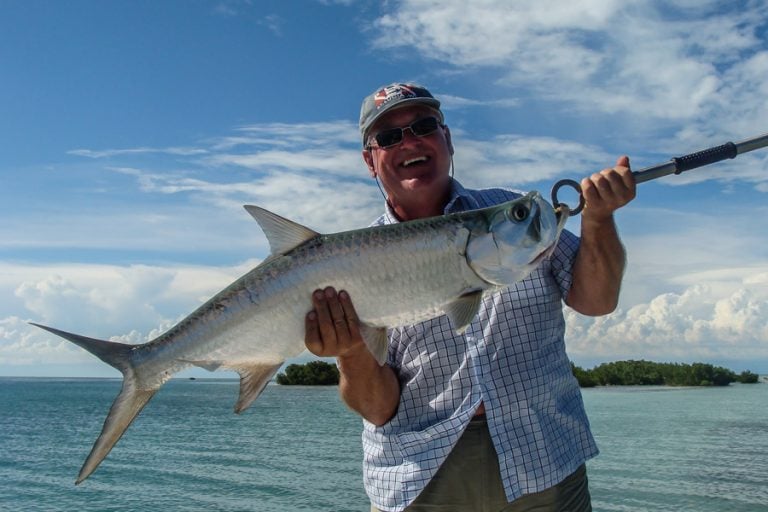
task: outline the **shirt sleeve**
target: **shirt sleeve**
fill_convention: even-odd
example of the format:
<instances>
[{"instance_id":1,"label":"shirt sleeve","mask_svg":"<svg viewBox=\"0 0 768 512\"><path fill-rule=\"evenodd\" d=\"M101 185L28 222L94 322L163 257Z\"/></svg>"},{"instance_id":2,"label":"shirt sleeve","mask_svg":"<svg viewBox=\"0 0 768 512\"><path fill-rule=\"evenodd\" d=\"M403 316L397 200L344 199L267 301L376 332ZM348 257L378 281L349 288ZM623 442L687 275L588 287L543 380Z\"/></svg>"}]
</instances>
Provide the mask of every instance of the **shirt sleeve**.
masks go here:
<instances>
[{"instance_id":1,"label":"shirt sleeve","mask_svg":"<svg viewBox=\"0 0 768 512\"><path fill-rule=\"evenodd\" d=\"M552 274L560 289L563 301L566 299L571 286L573 278L572 274L573 270L573 266L578 250L580 242L580 238L568 230L563 230L551 259L551 264Z\"/></svg>"}]
</instances>

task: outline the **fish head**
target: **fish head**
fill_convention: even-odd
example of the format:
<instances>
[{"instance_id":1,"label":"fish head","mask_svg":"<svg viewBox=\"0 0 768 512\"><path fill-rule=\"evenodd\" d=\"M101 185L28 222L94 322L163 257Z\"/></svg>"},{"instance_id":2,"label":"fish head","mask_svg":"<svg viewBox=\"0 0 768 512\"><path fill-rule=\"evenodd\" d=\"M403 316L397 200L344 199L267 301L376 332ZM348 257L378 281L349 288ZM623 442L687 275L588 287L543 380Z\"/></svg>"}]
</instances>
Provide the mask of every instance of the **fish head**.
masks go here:
<instances>
[{"instance_id":1,"label":"fish head","mask_svg":"<svg viewBox=\"0 0 768 512\"><path fill-rule=\"evenodd\" d=\"M539 193L534 191L520 198L481 210L480 219L471 227L466 253L467 262L475 273L485 281L498 286L509 285L525 278L544 260L552 253L568 216L567 212L556 213L554 209Z\"/></svg>"}]
</instances>

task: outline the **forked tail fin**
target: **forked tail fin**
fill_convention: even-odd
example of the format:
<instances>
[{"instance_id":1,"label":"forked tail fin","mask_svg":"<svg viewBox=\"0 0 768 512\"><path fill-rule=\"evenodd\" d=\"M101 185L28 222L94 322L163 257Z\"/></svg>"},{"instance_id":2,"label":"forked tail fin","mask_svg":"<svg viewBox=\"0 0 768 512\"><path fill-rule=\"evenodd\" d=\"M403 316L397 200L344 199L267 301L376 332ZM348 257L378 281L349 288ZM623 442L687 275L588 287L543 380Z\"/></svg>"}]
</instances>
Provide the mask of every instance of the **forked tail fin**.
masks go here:
<instances>
[{"instance_id":1,"label":"forked tail fin","mask_svg":"<svg viewBox=\"0 0 768 512\"><path fill-rule=\"evenodd\" d=\"M38 324L32 324L66 339L85 349L120 371L124 377L122 388L112 405L100 434L84 463L76 480L77 485L90 476L114 446L138 414L158 390L159 386L149 389L143 389L139 388L131 357L135 346L86 337Z\"/></svg>"}]
</instances>

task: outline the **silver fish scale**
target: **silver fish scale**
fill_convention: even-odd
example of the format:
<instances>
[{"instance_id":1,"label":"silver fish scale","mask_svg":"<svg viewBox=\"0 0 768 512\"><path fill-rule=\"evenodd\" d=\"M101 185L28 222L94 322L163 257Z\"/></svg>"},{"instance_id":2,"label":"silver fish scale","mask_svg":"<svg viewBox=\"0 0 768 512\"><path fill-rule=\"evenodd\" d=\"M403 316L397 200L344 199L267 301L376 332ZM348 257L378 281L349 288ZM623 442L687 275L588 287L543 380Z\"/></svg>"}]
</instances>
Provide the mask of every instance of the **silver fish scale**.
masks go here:
<instances>
[{"instance_id":1,"label":"silver fish scale","mask_svg":"<svg viewBox=\"0 0 768 512\"><path fill-rule=\"evenodd\" d=\"M488 287L469 267L464 254L469 232L458 217L438 217L419 221L319 236L282 255L270 258L211 299L169 331L144 347L153 354L154 366L175 367L171 372L189 365L191 361L280 361L297 355L304 350L304 317L311 308L312 290L329 286L349 291L361 322L378 327L391 327L419 322L442 314L444 306L468 290Z\"/></svg>"}]
</instances>

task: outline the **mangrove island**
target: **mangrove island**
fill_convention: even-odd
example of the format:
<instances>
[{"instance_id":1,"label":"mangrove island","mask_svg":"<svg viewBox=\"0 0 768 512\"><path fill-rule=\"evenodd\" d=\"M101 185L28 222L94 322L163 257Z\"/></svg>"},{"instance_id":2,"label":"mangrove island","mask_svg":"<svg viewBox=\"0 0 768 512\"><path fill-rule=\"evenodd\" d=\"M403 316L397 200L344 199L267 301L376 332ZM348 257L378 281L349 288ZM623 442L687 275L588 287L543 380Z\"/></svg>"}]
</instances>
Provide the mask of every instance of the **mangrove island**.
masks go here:
<instances>
[{"instance_id":1,"label":"mangrove island","mask_svg":"<svg viewBox=\"0 0 768 512\"><path fill-rule=\"evenodd\" d=\"M657 385L664 386L726 386L734 382L749 384L759 382L759 376L749 371L744 371L738 374L728 369L704 363L660 363L641 360L627 360L601 364L590 370L586 370L571 363L573 373L581 387ZM284 372L277 375L276 382L281 385L339 385L339 373L336 365L317 360L302 364L290 364Z\"/></svg>"}]
</instances>

